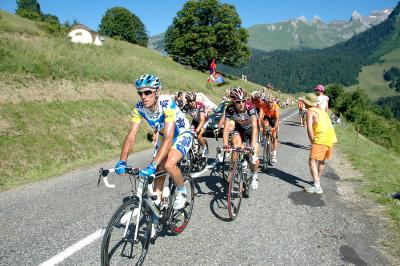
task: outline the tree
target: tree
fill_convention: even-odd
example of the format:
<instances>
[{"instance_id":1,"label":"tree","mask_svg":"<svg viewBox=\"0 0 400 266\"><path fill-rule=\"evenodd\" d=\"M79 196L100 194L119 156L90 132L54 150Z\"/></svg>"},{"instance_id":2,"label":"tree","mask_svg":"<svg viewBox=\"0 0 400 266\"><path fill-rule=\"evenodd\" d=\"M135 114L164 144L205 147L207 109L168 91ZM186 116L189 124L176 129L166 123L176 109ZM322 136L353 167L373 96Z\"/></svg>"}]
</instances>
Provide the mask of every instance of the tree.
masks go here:
<instances>
[{"instance_id":1,"label":"tree","mask_svg":"<svg viewBox=\"0 0 400 266\"><path fill-rule=\"evenodd\" d=\"M33 20L41 21L42 17L42 13L41 12L39 3L35 0L17 0L17 5L16 14L22 17L27 18Z\"/></svg>"},{"instance_id":2,"label":"tree","mask_svg":"<svg viewBox=\"0 0 400 266\"><path fill-rule=\"evenodd\" d=\"M145 26L138 17L125 8L119 7L115 7L106 11L106 12L101 21L99 33L111 37L116 37L128 42L141 45L146 47L148 43L148 35Z\"/></svg>"},{"instance_id":3,"label":"tree","mask_svg":"<svg viewBox=\"0 0 400 266\"><path fill-rule=\"evenodd\" d=\"M248 34L246 30L241 27L241 20L233 5L226 4L222 4L217 0L191 0L186 2L181 10L177 12L176 16L166 32L164 41L167 53L176 61L185 63L201 69L207 69L212 59L215 58L216 62L221 62L226 65L233 66L239 66L247 63L250 57L250 51L247 46Z\"/></svg>"},{"instance_id":4,"label":"tree","mask_svg":"<svg viewBox=\"0 0 400 266\"><path fill-rule=\"evenodd\" d=\"M342 85L338 84L330 84L332 85L328 85L326 90L325 93L329 98L329 106L330 108L334 108L336 107L337 99L344 94L344 89Z\"/></svg>"},{"instance_id":5,"label":"tree","mask_svg":"<svg viewBox=\"0 0 400 266\"><path fill-rule=\"evenodd\" d=\"M40 6L37 0L17 0L17 11L16 9L17 15L19 10L28 10L34 13L38 13L41 14Z\"/></svg>"}]
</instances>

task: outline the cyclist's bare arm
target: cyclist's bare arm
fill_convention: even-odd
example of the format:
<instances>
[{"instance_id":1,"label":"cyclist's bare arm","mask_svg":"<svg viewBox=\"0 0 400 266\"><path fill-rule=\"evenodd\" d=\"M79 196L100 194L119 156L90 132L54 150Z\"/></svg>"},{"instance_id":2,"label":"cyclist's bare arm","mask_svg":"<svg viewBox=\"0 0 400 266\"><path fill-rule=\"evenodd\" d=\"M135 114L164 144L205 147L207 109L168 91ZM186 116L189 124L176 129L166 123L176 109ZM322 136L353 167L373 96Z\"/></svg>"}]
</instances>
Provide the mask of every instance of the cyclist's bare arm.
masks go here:
<instances>
[{"instance_id":1,"label":"cyclist's bare arm","mask_svg":"<svg viewBox=\"0 0 400 266\"><path fill-rule=\"evenodd\" d=\"M165 124L164 133L164 137L161 146L158 151L153 161L157 162L159 164L167 157L168 153L171 148L172 145L175 128L175 121L170 121L172 122L166 122Z\"/></svg>"},{"instance_id":2,"label":"cyclist's bare arm","mask_svg":"<svg viewBox=\"0 0 400 266\"><path fill-rule=\"evenodd\" d=\"M261 107L259 117L259 127L261 131L262 133L264 129L263 120L265 115L263 110Z\"/></svg>"},{"instance_id":3,"label":"cyclist's bare arm","mask_svg":"<svg viewBox=\"0 0 400 266\"><path fill-rule=\"evenodd\" d=\"M277 130L279 126L280 117L280 113L278 112L276 117L276 121L275 125L274 129L275 127L275 130Z\"/></svg>"},{"instance_id":4,"label":"cyclist's bare arm","mask_svg":"<svg viewBox=\"0 0 400 266\"><path fill-rule=\"evenodd\" d=\"M122 160L126 161L130 153L132 152L133 148L140 124L138 123L131 122L130 128L128 133L126 137L125 138L122 149L120 157L120 160Z\"/></svg>"},{"instance_id":5,"label":"cyclist's bare arm","mask_svg":"<svg viewBox=\"0 0 400 266\"><path fill-rule=\"evenodd\" d=\"M223 139L223 143L224 145L228 145L229 136L230 126L230 121L229 117L228 119L224 117L224 122Z\"/></svg>"},{"instance_id":6,"label":"cyclist's bare arm","mask_svg":"<svg viewBox=\"0 0 400 266\"><path fill-rule=\"evenodd\" d=\"M224 111L219 122L217 126L218 129L220 129L224 123L225 117L225 111Z\"/></svg>"},{"instance_id":7,"label":"cyclist's bare arm","mask_svg":"<svg viewBox=\"0 0 400 266\"><path fill-rule=\"evenodd\" d=\"M201 129L202 129L205 123L205 114L206 113L202 112L200 114L200 121L198 127L196 129L196 133L199 134Z\"/></svg>"},{"instance_id":8,"label":"cyclist's bare arm","mask_svg":"<svg viewBox=\"0 0 400 266\"><path fill-rule=\"evenodd\" d=\"M258 136L258 121L256 115L253 115L251 118L252 135L251 138L251 146L255 148L256 143Z\"/></svg>"}]
</instances>

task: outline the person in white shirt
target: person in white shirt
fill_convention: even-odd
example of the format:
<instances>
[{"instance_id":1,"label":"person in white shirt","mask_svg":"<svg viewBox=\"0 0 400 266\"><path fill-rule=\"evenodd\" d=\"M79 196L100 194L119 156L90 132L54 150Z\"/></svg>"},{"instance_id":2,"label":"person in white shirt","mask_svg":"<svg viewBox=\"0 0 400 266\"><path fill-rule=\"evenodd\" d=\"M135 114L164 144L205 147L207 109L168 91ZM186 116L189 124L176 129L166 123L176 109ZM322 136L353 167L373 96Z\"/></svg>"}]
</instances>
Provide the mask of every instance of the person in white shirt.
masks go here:
<instances>
[{"instance_id":1,"label":"person in white shirt","mask_svg":"<svg viewBox=\"0 0 400 266\"><path fill-rule=\"evenodd\" d=\"M329 97L325 95L324 94L324 86L322 85L317 85L315 88L316 93L317 97L317 107L327 112L329 111Z\"/></svg>"}]
</instances>

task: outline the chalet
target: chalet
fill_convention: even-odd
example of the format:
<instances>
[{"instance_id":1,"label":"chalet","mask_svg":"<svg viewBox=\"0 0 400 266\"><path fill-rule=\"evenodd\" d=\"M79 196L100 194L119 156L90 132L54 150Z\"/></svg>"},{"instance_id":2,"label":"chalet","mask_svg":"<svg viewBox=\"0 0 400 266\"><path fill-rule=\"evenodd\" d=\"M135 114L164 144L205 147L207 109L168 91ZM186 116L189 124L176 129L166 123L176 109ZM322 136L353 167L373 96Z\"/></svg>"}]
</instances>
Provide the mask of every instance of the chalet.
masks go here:
<instances>
[{"instance_id":1,"label":"chalet","mask_svg":"<svg viewBox=\"0 0 400 266\"><path fill-rule=\"evenodd\" d=\"M102 40L98 33L92 30L84 25L80 24L76 24L68 31L67 35L73 43L81 43L86 44L86 43L98 45L102 45Z\"/></svg>"}]
</instances>

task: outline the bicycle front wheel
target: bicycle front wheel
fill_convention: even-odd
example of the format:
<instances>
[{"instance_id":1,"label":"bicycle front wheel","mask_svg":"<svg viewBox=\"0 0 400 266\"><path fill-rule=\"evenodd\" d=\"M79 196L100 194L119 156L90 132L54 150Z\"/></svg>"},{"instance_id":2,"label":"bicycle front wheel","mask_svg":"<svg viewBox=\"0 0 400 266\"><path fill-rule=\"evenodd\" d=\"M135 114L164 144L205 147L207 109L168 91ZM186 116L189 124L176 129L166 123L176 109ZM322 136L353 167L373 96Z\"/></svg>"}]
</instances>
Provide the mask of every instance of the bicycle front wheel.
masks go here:
<instances>
[{"instance_id":1,"label":"bicycle front wheel","mask_svg":"<svg viewBox=\"0 0 400 266\"><path fill-rule=\"evenodd\" d=\"M236 164L231 171L229 175L228 201L228 211L230 219L233 220L236 218L239 212L241 204L243 188L243 184L242 175L243 174L239 173L237 164Z\"/></svg>"},{"instance_id":2,"label":"bicycle front wheel","mask_svg":"<svg viewBox=\"0 0 400 266\"><path fill-rule=\"evenodd\" d=\"M142 265L144 261L149 247L151 235L151 222L150 215L144 213L139 209L138 198L132 198L120 206L114 214L106 227L101 246L101 265L107 266L112 265ZM137 232L136 240L135 238L136 230ZM138 219L139 214L139 223L137 223Z\"/></svg>"},{"instance_id":3,"label":"bicycle front wheel","mask_svg":"<svg viewBox=\"0 0 400 266\"><path fill-rule=\"evenodd\" d=\"M194 184L191 176L189 175L184 175L184 184L186 188L187 192L187 201L185 207L179 210L174 210L170 205L171 210L170 225L170 229L173 234L176 235L180 234L187 226L191 217L192 212L194 204ZM176 188L175 191L176 193Z\"/></svg>"}]
</instances>

